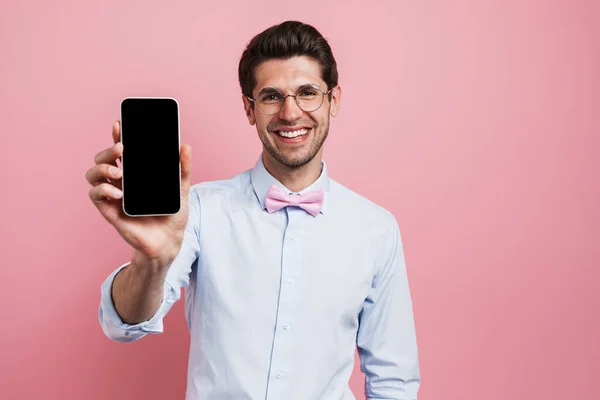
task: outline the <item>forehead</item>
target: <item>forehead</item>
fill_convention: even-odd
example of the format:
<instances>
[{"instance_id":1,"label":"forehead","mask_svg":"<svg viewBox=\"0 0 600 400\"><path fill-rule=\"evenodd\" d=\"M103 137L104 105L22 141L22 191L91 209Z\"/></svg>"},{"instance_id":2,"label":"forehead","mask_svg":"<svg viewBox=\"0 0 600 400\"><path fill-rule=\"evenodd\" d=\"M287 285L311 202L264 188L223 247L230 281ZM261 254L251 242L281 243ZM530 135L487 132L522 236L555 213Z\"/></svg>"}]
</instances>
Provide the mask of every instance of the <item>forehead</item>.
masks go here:
<instances>
[{"instance_id":1,"label":"forehead","mask_svg":"<svg viewBox=\"0 0 600 400\"><path fill-rule=\"evenodd\" d=\"M320 67L318 62L306 56L300 56L284 60L273 59L261 63L255 71L256 82L255 93L266 87L274 87L283 90L294 90L300 86L306 84L311 83L319 85L324 90L327 84L322 80Z\"/></svg>"}]
</instances>

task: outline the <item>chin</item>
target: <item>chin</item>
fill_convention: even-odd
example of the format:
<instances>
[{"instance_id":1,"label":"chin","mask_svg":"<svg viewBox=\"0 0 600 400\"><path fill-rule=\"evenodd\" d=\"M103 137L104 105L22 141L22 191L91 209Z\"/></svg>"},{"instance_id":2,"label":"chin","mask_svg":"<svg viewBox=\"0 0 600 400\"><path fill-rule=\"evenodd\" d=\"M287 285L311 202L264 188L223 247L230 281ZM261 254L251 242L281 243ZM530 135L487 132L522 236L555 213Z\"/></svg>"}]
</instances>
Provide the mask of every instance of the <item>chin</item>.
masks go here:
<instances>
[{"instance_id":1,"label":"chin","mask_svg":"<svg viewBox=\"0 0 600 400\"><path fill-rule=\"evenodd\" d=\"M307 164L315 157L305 154L284 154L271 148L267 148L267 151L271 158L283 165L290 168L297 168Z\"/></svg>"},{"instance_id":2,"label":"chin","mask_svg":"<svg viewBox=\"0 0 600 400\"><path fill-rule=\"evenodd\" d=\"M290 168L298 168L303 166L309 163L310 161L310 159L303 159L299 160L286 160L288 161L283 164Z\"/></svg>"},{"instance_id":3,"label":"chin","mask_svg":"<svg viewBox=\"0 0 600 400\"><path fill-rule=\"evenodd\" d=\"M279 162L291 168L296 168L301 167L307 164L312 161L316 157L317 152L313 153L305 154L295 154L291 156L286 156L278 153L279 158L276 158Z\"/></svg>"}]
</instances>

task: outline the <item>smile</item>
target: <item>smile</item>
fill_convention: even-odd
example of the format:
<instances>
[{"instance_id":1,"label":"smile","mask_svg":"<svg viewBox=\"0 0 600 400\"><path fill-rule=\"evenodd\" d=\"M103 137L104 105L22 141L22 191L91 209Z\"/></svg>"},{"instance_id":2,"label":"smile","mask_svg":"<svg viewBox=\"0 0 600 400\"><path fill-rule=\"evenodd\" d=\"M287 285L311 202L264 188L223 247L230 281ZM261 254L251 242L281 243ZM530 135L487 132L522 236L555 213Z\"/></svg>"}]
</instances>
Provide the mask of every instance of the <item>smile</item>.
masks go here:
<instances>
[{"instance_id":1,"label":"smile","mask_svg":"<svg viewBox=\"0 0 600 400\"><path fill-rule=\"evenodd\" d=\"M306 135L309 131L309 129L304 128L306 129L302 129L291 131L276 131L276 133L280 136L287 138L295 138L297 137Z\"/></svg>"}]
</instances>

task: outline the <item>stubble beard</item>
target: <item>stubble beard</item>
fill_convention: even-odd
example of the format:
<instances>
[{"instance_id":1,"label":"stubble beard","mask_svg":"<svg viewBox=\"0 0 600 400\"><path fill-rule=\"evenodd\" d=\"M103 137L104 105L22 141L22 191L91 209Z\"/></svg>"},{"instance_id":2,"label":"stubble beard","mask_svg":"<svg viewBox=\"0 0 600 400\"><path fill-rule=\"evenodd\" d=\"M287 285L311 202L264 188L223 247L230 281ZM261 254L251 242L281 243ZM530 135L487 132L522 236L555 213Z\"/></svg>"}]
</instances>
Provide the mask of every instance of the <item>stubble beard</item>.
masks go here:
<instances>
[{"instance_id":1,"label":"stubble beard","mask_svg":"<svg viewBox=\"0 0 600 400\"><path fill-rule=\"evenodd\" d=\"M299 168L310 162L318 153L327 138L329 129L329 118L319 127L322 131L322 135L320 135L314 130L318 127L313 127L313 132L309 133L319 140L313 141L307 154L303 157L289 157L285 155L276 148L274 144L267 139L266 135L259 135L264 147L273 159L274 159L281 164L291 169Z\"/></svg>"}]
</instances>

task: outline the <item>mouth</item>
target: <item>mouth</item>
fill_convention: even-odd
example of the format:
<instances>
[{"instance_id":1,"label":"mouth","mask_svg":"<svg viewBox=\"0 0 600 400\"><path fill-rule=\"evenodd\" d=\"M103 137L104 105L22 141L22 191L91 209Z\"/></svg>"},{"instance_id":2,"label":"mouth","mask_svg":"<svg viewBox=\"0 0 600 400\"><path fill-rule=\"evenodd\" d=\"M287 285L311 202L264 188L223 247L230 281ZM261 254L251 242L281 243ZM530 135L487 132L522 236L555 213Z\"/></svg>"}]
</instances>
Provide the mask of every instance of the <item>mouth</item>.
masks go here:
<instances>
[{"instance_id":1,"label":"mouth","mask_svg":"<svg viewBox=\"0 0 600 400\"><path fill-rule=\"evenodd\" d=\"M282 130L275 130L273 131L279 139L285 142L289 142L294 143L303 141L307 138L312 129L313 128L304 127L298 128L294 130L288 130L290 129Z\"/></svg>"}]
</instances>

